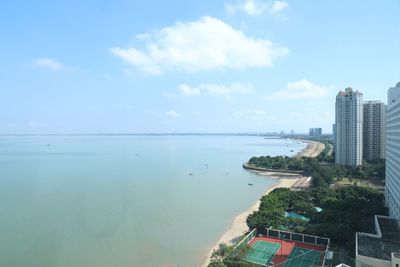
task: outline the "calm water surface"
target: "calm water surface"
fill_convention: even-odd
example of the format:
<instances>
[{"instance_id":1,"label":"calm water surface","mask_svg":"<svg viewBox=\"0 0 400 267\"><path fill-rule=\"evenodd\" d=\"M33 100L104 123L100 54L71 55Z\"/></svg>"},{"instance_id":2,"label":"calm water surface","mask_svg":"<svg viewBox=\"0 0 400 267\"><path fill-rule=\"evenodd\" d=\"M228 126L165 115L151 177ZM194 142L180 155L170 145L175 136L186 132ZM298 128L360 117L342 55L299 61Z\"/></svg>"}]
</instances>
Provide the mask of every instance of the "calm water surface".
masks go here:
<instances>
[{"instance_id":1,"label":"calm water surface","mask_svg":"<svg viewBox=\"0 0 400 267\"><path fill-rule=\"evenodd\" d=\"M250 207L269 186L276 184L275 180L259 176L242 169L241 164L254 155L290 155L305 147L303 143L286 140L275 140L252 136L1 136L0 144L0 266L41 266L67 267L138 266L197 266L201 264L209 247L215 243L229 225L234 216Z\"/></svg>"}]
</instances>

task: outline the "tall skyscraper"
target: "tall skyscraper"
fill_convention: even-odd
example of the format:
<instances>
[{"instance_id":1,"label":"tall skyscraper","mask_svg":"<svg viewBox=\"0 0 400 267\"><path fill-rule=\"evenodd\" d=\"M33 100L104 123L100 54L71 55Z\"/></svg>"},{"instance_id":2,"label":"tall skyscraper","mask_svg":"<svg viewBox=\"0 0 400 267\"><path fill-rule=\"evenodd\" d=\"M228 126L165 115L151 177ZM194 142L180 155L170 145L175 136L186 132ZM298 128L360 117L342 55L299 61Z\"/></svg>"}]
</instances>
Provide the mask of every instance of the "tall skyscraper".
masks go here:
<instances>
[{"instance_id":1,"label":"tall skyscraper","mask_svg":"<svg viewBox=\"0 0 400 267\"><path fill-rule=\"evenodd\" d=\"M341 91L337 94L335 107L336 111L335 118L335 150L335 163L348 166L358 166L362 165L362 154L363 134L362 136L363 128L363 96L361 92L355 91L351 88L346 88L345 91Z\"/></svg>"},{"instance_id":2,"label":"tall skyscraper","mask_svg":"<svg viewBox=\"0 0 400 267\"><path fill-rule=\"evenodd\" d=\"M396 218L400 218L400 81L396 86L389 89L388 92L388 101L386 121L386 178L385 193L386 203L389 209L389 215Z\"/></svg>"},{"instance_id":3,"label":"tall skyscraper","mask_svg":"<svg viewBox=\"0 0 400 267\"><path fill-rule=\"evenodd\" d=\"M366 101L363 105L363 158L369 160L381 159L385 158L385 141L386 109L386 105L381 101Z\"/></svg>"}]
</instances>

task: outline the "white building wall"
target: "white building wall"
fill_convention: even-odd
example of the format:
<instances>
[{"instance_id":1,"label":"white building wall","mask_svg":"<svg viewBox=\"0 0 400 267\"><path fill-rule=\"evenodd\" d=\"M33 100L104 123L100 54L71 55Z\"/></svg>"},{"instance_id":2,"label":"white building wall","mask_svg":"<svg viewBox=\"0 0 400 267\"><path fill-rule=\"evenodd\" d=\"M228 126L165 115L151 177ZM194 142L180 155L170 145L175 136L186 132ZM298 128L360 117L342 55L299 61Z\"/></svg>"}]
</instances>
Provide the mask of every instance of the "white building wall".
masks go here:
<instances>
[{"instance_id":1,"label":"white building wall","mask_svg":"<svg viewBox=\"0 0 400 267\"><path fill-rule=\"evenodd\" d=\"M389 261L382 260L374 258L364 256L360 255L356 255L356 267L392 267L392 263Z\"/></svg>"},{"instance_id":2,"label":"white building wall","mask_svg":"<svg viewBox=\"0 0 400 267\"><path fill-rule=\"evenodd\" d=\"M336 130L335 135L335 160L337 164L352 166L357 166L362 165L363 125L363 107L362 92L354 91L350 88L346 88L344 92L340 91L336 97L335 112L335 125Z\"/></svg>"},{"instance_id":3,"label":"white building wall","mask_svg":"<svg viewBox=\"0 0 400 267\"><path fill-rule=\"evenodd\" d=\"M389 209L389 215L396 218L400 218L400 82L394 87L390 88L388 92L388 101L386 121L386 176L385 195L386 203Z\"/></svg>"}]
</instances>

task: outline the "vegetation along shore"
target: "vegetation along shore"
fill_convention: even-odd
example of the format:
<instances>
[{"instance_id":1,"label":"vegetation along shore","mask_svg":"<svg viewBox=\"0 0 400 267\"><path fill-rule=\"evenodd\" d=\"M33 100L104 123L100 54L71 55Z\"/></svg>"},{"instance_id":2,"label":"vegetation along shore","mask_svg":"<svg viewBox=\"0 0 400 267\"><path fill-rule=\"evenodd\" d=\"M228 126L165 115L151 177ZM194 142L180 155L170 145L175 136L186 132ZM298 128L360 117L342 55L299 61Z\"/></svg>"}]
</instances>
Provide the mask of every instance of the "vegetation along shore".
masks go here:
<instances>
[{"instance_id":1,"label":"vegetation along shore","mask_svg":"<svg viewBox=\"0 0 400 267\"><path fill-rule=\"evenodd\" d=\"M209 251L206 259L202 266L207 266L210 262L211 257L214 251L216 251L221 243L233 245L236 240L249 230L246 220L249 215L258 210L261 202L261 200L256 201L249 209L238 215L233 220L233 221L227 230L217 242ZM305 180L307 177L302 175L301 172L296 173L286 170L274 169L276 170L258 169L253 165L254 169L244 167L248 165L244 162L243 167L260 175L279 180L278 184L272 187L267 188L263 195L268 195L273 189L281 187L286 188L290 188L301 180ZM320 142L309 140L298 140L307 144L306 148L296 154L293 158L304 157L302 156L313 157L318 156L325 148L325 144Z\"/></svg>"},{"instance_id":2,"label":"vegetation along shore","mask_svg":"<svg viewBox=\"0 0 400 267\"><path fill-rule=\"evenodd\" d=\"M373 215L378 214L386 215L387 211L383 204L382 182L384 178L384 161L364 162L364 169L351 169L337 165L333 161L331 140L312 141L307 139L307 147L301 152L292 157L282 156L273 157L269 156L253 157L243 164L244 168L261 175L279 179L279 184L265 191L261 199L248 210L237 216L230 227L207 255L207 259L202 266L222 267L227 266L247 266L242 254L232 250L237 241L252 228L263 229L271 227L300 233L332 238L331 249L336 251L334 259L341 262L348 262L354 255L354 235L356 231L373 232ZM285 216L287 211L299 214L308 220L297 219Z\"/></svg>"}]
</instances>

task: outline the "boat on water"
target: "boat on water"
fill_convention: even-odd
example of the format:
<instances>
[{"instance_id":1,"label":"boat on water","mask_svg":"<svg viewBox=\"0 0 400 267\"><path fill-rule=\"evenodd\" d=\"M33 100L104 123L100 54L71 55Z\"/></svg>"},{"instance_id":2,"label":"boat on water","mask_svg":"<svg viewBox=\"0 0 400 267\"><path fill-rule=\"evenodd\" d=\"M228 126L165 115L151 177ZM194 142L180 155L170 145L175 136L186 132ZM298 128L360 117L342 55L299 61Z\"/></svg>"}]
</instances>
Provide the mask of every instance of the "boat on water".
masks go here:
<instances>
[{"instance_id":1,"label":"boat on water","mask_svg":"<svg viewBox=\"0 0 400 267\"><path fill-rule=\"evenodd\" d=\"M249 186L253 186L253 184L252 183L248 183Z\"/></svg>"}]
</instances>

